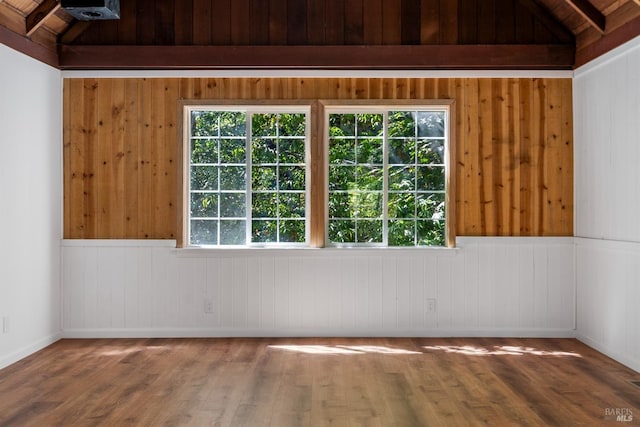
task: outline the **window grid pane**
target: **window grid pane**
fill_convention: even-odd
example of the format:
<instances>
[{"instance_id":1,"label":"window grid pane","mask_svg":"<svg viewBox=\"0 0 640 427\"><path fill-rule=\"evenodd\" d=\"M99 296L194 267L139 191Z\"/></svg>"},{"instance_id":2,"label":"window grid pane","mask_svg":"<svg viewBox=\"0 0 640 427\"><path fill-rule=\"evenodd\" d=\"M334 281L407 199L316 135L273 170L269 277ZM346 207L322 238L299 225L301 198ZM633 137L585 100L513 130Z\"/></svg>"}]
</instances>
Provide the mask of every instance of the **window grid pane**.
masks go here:
<instances>
[{"instance_id":1,"label":"window grid pane","mask_svg":"<svg viewBox=\"0 0 640 427\"><path fill-rule=\"evenodd\" d=\"M302 112L290 113L257 113L247 111L223 111L193 110L190 115L189 192L189 243L197 245L241 245L278 242L305 243L307 234L306 213L306 138L307 114Z\"/></svg>"},{"instance_id":2,"label":"window grid pane","mask_svg":"<svg viewBox=\"0 0 640 427\"><path fill-rule=\"evenodd\" d=\"M242 202L246 172L246 138L243 134L246 128L246 119L243 113L233 112L223 112L193 111L192 115L191 144L191 183L190 209L192 230L190 243L207 245L234 243L242 238L242 233L236 236L230 236L234 229L228 227L230 220L241 220ZM225 218L226 222L221 222L220 218Z\"/></svg>"},{"instance_id":3,"label":"window grid pane","mask_svg":"<svg viewBox=\"0 0 640 427\"><path fill-rule=\"evenodd\" d=\"M278 243L282 242L301 243L306 242L306 197L305 130L306 116L301 113L290 114L276 113L254 113L251 120L252 126L252 207L251 241L255 243Z\"/></svg>"},{"instance_id":4,"label":"window grid pane","mask_svg":"<svg viewBox=\"0 0 640 427\"><path fill-rule=\"evenodd\" d=\"M328 118L329 124L329 198L328 237L330 242L359 244L366 243L380 243L392 246L445 246L445 171L444 158L445 138L445 111L400 110L383 113L330 113ZM372 203L374 191L378 191L381 204ZM381 118L379 126L371 125L376 123L375 117ZM380 148L374 145L379 140Z\"/></svg>"},{"instance_id":5,"label":"window grid pane","mask_svg":"<svg viewBox=\"0 0 640 427\"><path fill-rule=\"evenodd\" d=\"M243 111L226 111L192 110L190 115L189 192L189 243L201 245L245 245L255 243L285 242L305 243L307 234L306 213L306 203L307 171L306 167L307 113L272 113L254 112L249 108Z\"/></svg>"},{"instance_id":6,"label":"window grid pane","mask_svg":"<svg viewBox=\"0 0 640 427\"><path fill-rule=\"evenodd\" d=\"M384 183L384 158L383 151L384 115L377 113L358 113L356 114L330 114L329 119L331 136L329 154L329 215L328 226L329 240L338 243L384 243L383 223L384 213L384 197L383 193Z\"/></svg>"},{"instance_id":7,"label":"window grid pane","mask_svg":"<svg viewBox=\"0 0 640 427\"><path fill-rule=\"evenodd\" d=\"M389 113L390 126L389 173L390 177L389 194L389 245L397 246L444 245L444 227L436 227L441 221L444 226L445 187L444 150L445 135L444 130L444 112L420 111L393 111Z\"/></svg>"}]
</instances>

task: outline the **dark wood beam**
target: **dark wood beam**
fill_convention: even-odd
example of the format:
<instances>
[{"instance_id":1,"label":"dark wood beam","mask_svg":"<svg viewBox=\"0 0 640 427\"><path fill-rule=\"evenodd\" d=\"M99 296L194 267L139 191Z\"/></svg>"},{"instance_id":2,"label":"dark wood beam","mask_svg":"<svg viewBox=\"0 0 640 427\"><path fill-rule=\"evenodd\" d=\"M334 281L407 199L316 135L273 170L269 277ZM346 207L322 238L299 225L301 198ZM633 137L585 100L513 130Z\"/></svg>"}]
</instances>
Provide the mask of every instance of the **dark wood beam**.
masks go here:
<instances>
[{"instance_id":1,"label":"dark wood beam","mask_svg":"<svg viewBox=\"0 0 640 427\"><path fill-rule=\"evenodd\" d=\"M574 45L401 45L343 46L129 46L90 46L62 45L60 49L60 67L67 70L76 69L415 69L572 69L574 62Z\"/></svg>"},{"instance_id":2,"label":"dark wood beam","mask_svg":"<svg viewBox=\"0 0 640 427\"><path fill-rule=\"evenodd\" d=\"M561 23L555 19L552 13L546 9L536 0L518 0L520 4L528 9L534 16L540 22L560 40L564 43L575 43L575 35Z\"/></svg>"},{"instance_id":3,"label":"dark wood beam","mask_svg":"<svg viewBox=\"0 0 640 427\"><path fill-rule=\"evenodd\" d=\"M16 33L0 25L0 43L44 63L54 67L58 67L58 56L56 52L32 41L26 37Z\"/></svg>"},{"instance_id":4,"label":"dark wood beam","mask_svg":"<svg viewBox=\"0 0 640 427\"><path fill-rule=\"evenodd\" d=\"M63 33L60 34L58 38L59 43L64 44L69 44L76 40L82 33L88 29L91 24L91 21L82 21L74 20L73 23L68 26Z\"/></svg>"},{"instance_id":5,"label":"dark wood beam","mask_svg":"<svg viewBox=\"0 0 640 427\"><path fill-rule=\"evenodd\" d=\"M622 26L602 36L599 40L576 52L576 59L575 68L579 67L617 47L639 36L640 36L640 16L633 19Z\"/></svg>"},{"instance_id":6,"label":"dark wood beam","mask_svg":"<svg viewBox=\"0 0 640 427\"><path fill-rule=\"evenodd\" d=\"M588 0L566 0L567 3L595 28L602 33L606 32L605 31L606 21L606 17Z\"/></svg>"},{"instance_id":7,"label":"dark wood beam","mask_svg":"<svg viewBox=\"0 0 640 427\"><path fill-rule=\"evenodd\" d=\"M46 20L58 10L60 9L60 3L56 0L46 0L36 7L36 9L27 16L25 21L26 25L26 34L29 38L38 28L43 25Z\"/></svg>"}]
</instances>

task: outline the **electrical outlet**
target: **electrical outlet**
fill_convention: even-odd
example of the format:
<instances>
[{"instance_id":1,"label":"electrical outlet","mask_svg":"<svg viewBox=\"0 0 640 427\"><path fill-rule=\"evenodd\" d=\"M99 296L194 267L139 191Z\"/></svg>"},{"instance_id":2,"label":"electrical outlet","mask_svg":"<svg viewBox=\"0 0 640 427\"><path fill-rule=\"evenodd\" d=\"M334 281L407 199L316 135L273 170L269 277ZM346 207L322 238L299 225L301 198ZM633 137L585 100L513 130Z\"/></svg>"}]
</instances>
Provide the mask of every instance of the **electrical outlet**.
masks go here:
<instances>
[{"instance_id":1,"label":"electrical outlet","mask_svg":"<svg viewBox=\"0 0 640 427\"><path fill-rule=\"evenodd\" d=\"M2 328L3 333L5 333L5 334L10 332L10 319L8 316L4 316L2 320L3 325Z\"/></svg>"},{"instance_id":2,"label":"electrical outlet","mask_svg":"<svg viewBox=\"0 0 640 427\"><path fill-rule=\"evenodd\" d=\"M214 314L215 312L215 310L214 301L211 299L208 298L204 300L204 312L207 314Z\"/></svg>"},{"instance_id":3,"label":"electrical outlet","mask_svg":"<svg viewBox=\"0 0 640 427\"><path fill-rule=\"evenodd\" d=\"M436 311L436 299L434 298L430 298L426 299L426 312L429 313L435 313Z\"/></svg>"}]
</instances>

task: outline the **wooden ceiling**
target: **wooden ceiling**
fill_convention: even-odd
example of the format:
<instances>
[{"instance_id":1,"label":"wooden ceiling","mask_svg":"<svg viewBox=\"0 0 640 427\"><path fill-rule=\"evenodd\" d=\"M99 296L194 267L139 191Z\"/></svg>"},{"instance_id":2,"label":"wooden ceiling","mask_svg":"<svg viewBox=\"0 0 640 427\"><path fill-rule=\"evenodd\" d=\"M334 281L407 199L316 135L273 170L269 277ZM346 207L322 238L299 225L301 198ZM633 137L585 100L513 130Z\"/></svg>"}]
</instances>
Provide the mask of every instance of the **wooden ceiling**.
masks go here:
<instances>
[{"instance_id":1,"label":"wooden ceiling","mask_svg":"<svg viewBox=\"0 0 640 427\"><path fill-rule=\"evenodd\" d=\"M117 21L78 22L62 10L57 0L0 0L0 42L62 69L165 68L308 68L475 69L516 68L569 69L579 66L640 34L640 0L186 0L121 0L121 19Z\"/></svg>"}]
</instances>

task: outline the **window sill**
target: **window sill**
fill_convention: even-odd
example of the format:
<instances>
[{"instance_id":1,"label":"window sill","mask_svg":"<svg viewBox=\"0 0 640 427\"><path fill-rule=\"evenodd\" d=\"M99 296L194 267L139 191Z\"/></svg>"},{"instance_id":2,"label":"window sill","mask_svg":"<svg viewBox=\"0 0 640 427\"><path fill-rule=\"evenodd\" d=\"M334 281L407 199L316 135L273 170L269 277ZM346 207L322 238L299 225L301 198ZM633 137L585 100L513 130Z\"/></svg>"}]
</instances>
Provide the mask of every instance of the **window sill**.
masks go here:
<instances>
[{"instance_id":1,"label":"window sill","mask_svg":"<svg viewBox=\"0 0 640 427\"><path fill-rule=\"evenodd\" d=\"M321 248L299 247L243 247L195 247L175 248L176 256L187 258L218 257L253 256L290 256L337 257L354 256L358 257L379 256L386 254L413 256L429 254L439 256L455 256L460 251L459 247L450 248L442 247L329 247Z\"/></svg>"}]
</instances>

